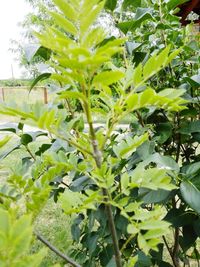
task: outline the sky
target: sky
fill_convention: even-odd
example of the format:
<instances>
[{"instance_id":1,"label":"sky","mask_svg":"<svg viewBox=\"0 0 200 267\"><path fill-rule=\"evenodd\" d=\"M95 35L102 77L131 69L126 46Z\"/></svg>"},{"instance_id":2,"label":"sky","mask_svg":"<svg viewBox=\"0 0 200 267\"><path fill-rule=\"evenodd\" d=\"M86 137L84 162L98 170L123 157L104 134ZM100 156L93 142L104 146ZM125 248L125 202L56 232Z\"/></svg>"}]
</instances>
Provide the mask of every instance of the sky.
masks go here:
<instances>
[{"instance_id":1,"label":"sky","mask_svg":"<svg viewBox=\"0 0 200 267\"><path fill-rule=\"evenodd\" d=\"M23 39L22 38L21 34L23 30L18 24L23 21L25 17L31 10L30 6L23 0L0 0L0 79L7 79L12 78L12 68L13 72L14 78L20 78L24 70L19 68L19 63L15 59L16 55L14 54L8 49L12 47L11 42L12 39L17 40Z\"/></svg>"}]
</instances>

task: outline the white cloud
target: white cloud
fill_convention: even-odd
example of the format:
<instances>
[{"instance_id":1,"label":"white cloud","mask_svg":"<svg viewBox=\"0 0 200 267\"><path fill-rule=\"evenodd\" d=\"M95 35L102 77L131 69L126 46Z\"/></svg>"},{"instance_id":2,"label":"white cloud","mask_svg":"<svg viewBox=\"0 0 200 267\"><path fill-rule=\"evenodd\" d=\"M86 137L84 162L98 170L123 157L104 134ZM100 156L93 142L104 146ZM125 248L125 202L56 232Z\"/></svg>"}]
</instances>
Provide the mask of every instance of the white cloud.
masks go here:
<instances>
[{"instance_id":1,"label":"white cloud","mask_svg":"<svg viewBox=\"0 0 200 267\"><path fill-rule=\"evenodd\" d=\"M18 24L23 21L24 17L31 11L30 6L23 0L0 0L0 79L7 79L12 77L12 73L11 69L13 66L14 77L17 78L21 76L21 71L15 59L15 55L9 51L11 44L10 40L20 40L20 33L22 32L22 28L20 28Z\"/></svg>"}]
</instances>

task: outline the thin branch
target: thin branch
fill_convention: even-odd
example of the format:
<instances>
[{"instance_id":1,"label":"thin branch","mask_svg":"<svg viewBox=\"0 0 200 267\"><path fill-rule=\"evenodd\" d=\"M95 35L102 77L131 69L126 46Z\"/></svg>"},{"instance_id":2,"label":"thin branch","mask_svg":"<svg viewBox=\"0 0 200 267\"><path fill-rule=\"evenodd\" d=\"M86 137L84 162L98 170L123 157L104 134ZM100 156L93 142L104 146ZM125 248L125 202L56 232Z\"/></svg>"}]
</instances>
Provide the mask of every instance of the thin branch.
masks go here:
<instances>
[{"instance_id":1,"label":"thin branch","mask_svg":"<svg viewBox=\"0 0 200 267\"><path fill-rule=\"evenodd\" d=\"M145 125L142 117L138 110L135 111L138 118L139 122L144 129Z\"/></svg>"},{"instance_id":2,"label":"thin branch","mask_svg":"<svg viewBox=\"0 0 200 267\"><path fill-rule=\"evenodd\" d=\"M78 151L91 155L89 156L93 156L92 152L85 148L81 146L77 143L76 142L75 140L69 139L66 138L58 133L54 133L56 132L52 133L54 134L59 138L66 141L67 142L71 145L77 148L78 149L80 150Z\"/></svg>"},{"instance_id":3,"label":"thin branch","mask_svg":"<svg viewBox=\"0 0 200 267\"><path fill-rule=\"evenodd\" d=\"M169 253L175 267L177 267L176 261L174 259L172 251L168 244L167 240L166 240L165 236L162 236L162 238L167 249L167 250Z\"/></svg>"},{"instance_id":4,"label":"thin branch","mask_svg":"<svg viewBox=\"0 0 200 267\"><path fill-rule=\"evenodd\" d=\"M180 266L178 255L180 247L179 249L179 227L175 227L174 238L174 245L172 253L174 265L178 267ZM172 204L173 208L176 208L176 203L175 196L172 200Z\"/></svg>"},{"instance_id":5,"label":"thin branch","mask_svg":"<svg viewBox=\"0 0 200 267\"><path fill-rule=\"evenodd\" d=\"M109 226L111 233L115 257L116 267L122 267L121 256L120 250L119 247L117 234L113 216L112 207L108 200L110 197L109 193L107 189L103 188L102 191L105 198L105 204L109 225ZM93 156L95 160L97 168L101 169L102 161L102 151L99 149L95 131L93 125L92 117L90 107L88 103L84 103L84 108L87 120L89 126L89 130L91 141L91 142L93 149ZM83 84L82 86L82 90L85 95L86 95L86 90Z\"/></svg>"},{"instance_id":6,"label":"thin branch","mask_svg":"<svg viewBox=\"0 0 200 267\"><path fill-rule=\"evenodd\" d=\"M28 145L25 145L25 147L28 153L30 154L31 158L33 158L34 161L36 161L36 158L28 147Z\"/></svg>"},{"instance_id":7,"label":"thin branch","mask_svg":"<svg viewBox=\"0 0 200 267\"><path fill-rule=\"evenodd\" d=\"M195 254L198 267L200 267L199 256L196 246L195 246L194 250Z\"/></svg>"},{"instance_id":8,"label":"thin branch","mask_svg":"<svg viewBox=\"0 0 200 267\"><path fill-rule=\"evenodd\" d=\"M66 255L64 254L55 247L40 235L35 233L36 236L38 240L39 240L44 244L51 250L64 260L68 263L72 265L71 266L77 267L81 267L82 266L77 263L72 259Z\"/></svg>"},{"instance_id":9,"label":"thin branch","mask_svg":"<svg viewBox=\"0 0 200 267\"><path fill-rule=\"evenodd\" d=\"M130 235L129 237L123 245L121 249L121 253L123 253L123 252L126 248L128 244L135 236L135 234Z\"/></svg>"}]
</instances>

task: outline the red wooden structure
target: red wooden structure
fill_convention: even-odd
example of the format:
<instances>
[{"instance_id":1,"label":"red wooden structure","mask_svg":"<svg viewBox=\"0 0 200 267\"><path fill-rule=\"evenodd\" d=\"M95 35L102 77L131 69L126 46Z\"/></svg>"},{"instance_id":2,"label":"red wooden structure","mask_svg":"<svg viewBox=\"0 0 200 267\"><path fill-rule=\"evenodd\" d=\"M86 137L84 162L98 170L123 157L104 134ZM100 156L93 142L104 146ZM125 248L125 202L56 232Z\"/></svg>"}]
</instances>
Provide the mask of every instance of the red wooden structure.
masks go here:
<instances>
[{"instance_id":1,"label":"red wooden structure","mask_svg":"<svg viewBox=\"0 0 200 267\"><path fill-rule=\"evenodd\" d=\"M188 20L187 21L187 17L192 11L197 14L200 15L200 0L191 0L187 2L178 6L180 9L180 10L176 15L180 17L181 17L181 21L182 25L186 25L190 23L192 21ZM194 21L195 24L199 24L200 26L200 19Z\"/></svg>"}]
</instances>

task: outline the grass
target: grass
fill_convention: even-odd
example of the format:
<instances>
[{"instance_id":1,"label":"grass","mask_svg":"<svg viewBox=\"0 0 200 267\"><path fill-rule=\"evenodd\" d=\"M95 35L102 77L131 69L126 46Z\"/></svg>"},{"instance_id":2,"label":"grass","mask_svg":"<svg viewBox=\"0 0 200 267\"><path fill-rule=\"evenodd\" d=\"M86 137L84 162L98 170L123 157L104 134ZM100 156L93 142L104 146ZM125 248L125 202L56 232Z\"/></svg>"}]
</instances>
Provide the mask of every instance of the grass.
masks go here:
<instances>
[{"instance_id":1,"label":"grass","mask_svg":"<svg viewBox=\"0 0 200 267\"><path fill-rule=\"evenodd\" d=\"M6 103L13 102L20 103L18 104L25 102L31 104L37 102L35 101L40 101L44 103L44 87L37 87L30 92L30 87L28 86L24 86L26 87L3 87L3 94L2 96L2 91L0 92L1 94L1 99L5 101Z\"/></svg>"},{"instance_id":2,"label":"grass","mask_svg":"<svg viewBox=\"0 0 200 267\"><path fill-rule=\"evenodd\" d=\"M5 80L0 80L0 85L1 87L10 86L30 86L32 81L29 79L3 79Z\"/></svg>"},{"instance_id":3,"label":"grass","mask_svg":"<svg viewBox=\"0 0 200 267\"><path fill-rule=\"evenodd\" d=\"M65 254L68 254L73 242L71 237L71 233L70 229L71 225L71 218L63 213L61 208L58 204L54 203L52 199L50 199L42 211L36 219L34 227L36 232L40 234L52 244L61 251ZM63 260L55 255L55 253L49 250L48 251L47 256L43 260L41 267L48 267L54 264L58 263L62 266L67 266ZM40 250L44 246L39 240L35 240L32 246L32 252L36 252Z\"/></svg>"}]
</instances>

